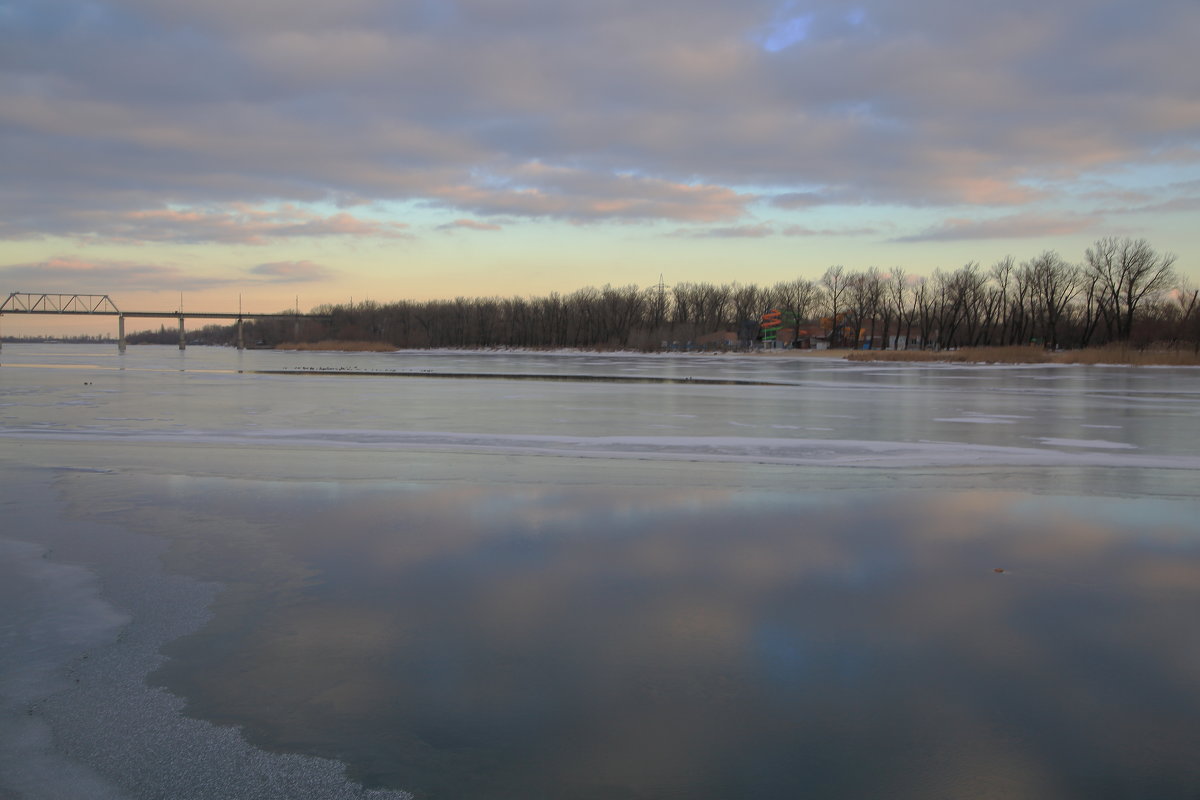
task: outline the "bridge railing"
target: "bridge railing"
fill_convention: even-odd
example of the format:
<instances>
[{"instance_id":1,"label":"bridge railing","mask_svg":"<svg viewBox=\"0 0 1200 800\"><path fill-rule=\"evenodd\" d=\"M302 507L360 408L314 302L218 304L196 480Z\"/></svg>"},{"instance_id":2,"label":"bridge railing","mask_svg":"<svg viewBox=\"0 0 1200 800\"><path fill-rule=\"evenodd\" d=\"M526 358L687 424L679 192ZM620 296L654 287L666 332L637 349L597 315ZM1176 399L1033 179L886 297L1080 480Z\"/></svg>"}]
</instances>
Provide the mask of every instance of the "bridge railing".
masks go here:
<instances>
[{"instance_id":1,"label":"bridge railing","mask_svg":"<svg viewBox=\"0 0 1200 800\"><path fill-rule=\"evenodd\" d=\"M119 315L121 313L108 295L31 293L12 292L0 307L0 313L93 314Z\"/></svg>"}]
</instances>

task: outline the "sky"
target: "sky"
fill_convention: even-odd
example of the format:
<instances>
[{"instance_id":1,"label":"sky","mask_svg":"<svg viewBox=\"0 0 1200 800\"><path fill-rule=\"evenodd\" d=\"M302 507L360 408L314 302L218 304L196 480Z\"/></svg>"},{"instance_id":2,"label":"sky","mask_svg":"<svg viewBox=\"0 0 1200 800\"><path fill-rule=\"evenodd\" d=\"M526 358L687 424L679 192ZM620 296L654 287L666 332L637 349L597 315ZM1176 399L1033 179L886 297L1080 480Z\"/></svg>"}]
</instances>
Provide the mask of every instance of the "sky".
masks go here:
<instances>
[{"instance_id":1,"label":"sky","mask_svg":"<svg viewBox=\"0 0 1200 800\"><path fill-rule=\"evenodd\" d=\"M346 302L567 293L585 286L732 281L763 284L819 275L836 263L852 270L899 267L920 275L1013 256L1019 264L1051 248L1074 262L1101 236L1135 237L1178 256L1177 268L1192 284L1200 283L1200 4L1194 0L905 0L770 0L0 0L0 299L15 291L107 294L123 310L270 311ZM64 331L66 319L5 315L5 334ZM79 325L104 332L116 324L91 319Z\"/></svg>"}]
</instances>

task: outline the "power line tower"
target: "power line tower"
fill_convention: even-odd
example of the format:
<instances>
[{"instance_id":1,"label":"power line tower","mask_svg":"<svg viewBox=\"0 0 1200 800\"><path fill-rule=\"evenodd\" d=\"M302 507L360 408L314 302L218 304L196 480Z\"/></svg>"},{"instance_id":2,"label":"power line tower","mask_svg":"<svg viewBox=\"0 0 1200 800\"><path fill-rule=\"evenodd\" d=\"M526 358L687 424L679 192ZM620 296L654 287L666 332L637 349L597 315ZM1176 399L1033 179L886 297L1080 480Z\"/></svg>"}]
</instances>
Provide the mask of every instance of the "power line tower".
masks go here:
<instances>
[{"instance_id":1,"label":"power line tower","mask_svg":"<svg viewBox=\"0 0 1200 800\"><path fill-rule=\"evenodd\" d=\"M657 292L653 309L653 320L656 327L661 325L665 322L666 312L666 291L668 287L665 285L662 273L660 273L660 277L656 287Z\"/></svg>"}]
</instances>

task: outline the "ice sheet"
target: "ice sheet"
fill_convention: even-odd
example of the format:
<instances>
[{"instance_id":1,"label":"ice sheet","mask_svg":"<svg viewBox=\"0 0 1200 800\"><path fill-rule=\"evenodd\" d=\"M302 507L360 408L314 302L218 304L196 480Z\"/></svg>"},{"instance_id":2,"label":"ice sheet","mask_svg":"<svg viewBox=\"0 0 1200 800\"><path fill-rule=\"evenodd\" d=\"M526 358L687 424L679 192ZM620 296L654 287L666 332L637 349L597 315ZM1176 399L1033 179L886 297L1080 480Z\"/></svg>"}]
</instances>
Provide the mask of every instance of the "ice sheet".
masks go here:
<instances>
[{"instance_id":1,"label":"ice sheet","mask_svg":"<svg viewBox=\"0 0 1200 800\"><path fill-rule=\"evenodd\" d=\"M18 469L0 458L0 477L6 489L5 532L18 531L28 540L0 539L0 770L0 797L39 800L82 798L102 800L289 800L299 797L384 800L406 800L404 792L369 791L345 778L343 764L326 759L268 753L250 746L237 730L182 716L183 700L143 682L146 675L162 663L161 646L201 626L217 586L163 573L159 560L164 543L112 527L66 518L49 485L52 473ZM14 507L13 496L25 501Z\"/></svg>"},{"instance_id":2,"label":"ice sheet","mask_svg":"<svg viewBox=\"0 0 1200 800\"><path fill-rule=\"evenodd\" d=\"M838 361L625 355L468 353L326 354L132 348L126 357L95 349L4 348L0 381L0 460L10 463L2 485L4 586L37 586L21 603L7 597L0 684L4 704L0 730L0 798L22 791L29 796L231 798L375 796L344 780L338 762L266 754L248 746L238 732L183 717L179 699L144 685L164 643L202 625L215 587L162 574L154 544L115 530L80 529L62 513L45 477L30 477L22 460L124 472L177 470L180 477L236 468L245 479L300 471L334 485L347 476L395 475L401 464L433 465L443 480L486 480L510 459L620 474L655 470L655 479L719 486L740 472L786 484L832 470L875 470L868 480L836 480L847 486L903 481L908 471L930 470L918 487L977 481L1055 488L1068 481L1077 493L1150 491L1167 482L1169 491L1191 497L1200 459L1200 371L1034 367L850 365ZM587 381L426 380L353 374L424 369L449 372L631 374L764 382L778 385L624 384ZM342 369L340 376L254 374L255 370L297 370ZM35 653L32 633L52 634ZM762 465L771 469L727 470L726 465Z\"/></svg>"},{"instance_id":3,"label":"ice sheet","mask_svg":"<svg viewBox=\"0 0 1200 800\"><path fill-rule=\"evenodd\" d=\"M349 429L261 429L136 433L100 430L62 432L37 429L10 429L0 432L0 439L190 445L216 445L238 447L277 447L465 452L588 458L730 462L805 466L910 467L998 466L1015 467L1074 466L1200 470L1200 456L1113 453L1138 449L1135 445L1112 441L1042 437L1038 439L1045 447L997 446L947 441L902 442L832 438L636 436L569 436L466 433L450 431L405 431ZM1077 450L1101 450L1105 453L1081 453Z\"/></svg>"}]
</instances>

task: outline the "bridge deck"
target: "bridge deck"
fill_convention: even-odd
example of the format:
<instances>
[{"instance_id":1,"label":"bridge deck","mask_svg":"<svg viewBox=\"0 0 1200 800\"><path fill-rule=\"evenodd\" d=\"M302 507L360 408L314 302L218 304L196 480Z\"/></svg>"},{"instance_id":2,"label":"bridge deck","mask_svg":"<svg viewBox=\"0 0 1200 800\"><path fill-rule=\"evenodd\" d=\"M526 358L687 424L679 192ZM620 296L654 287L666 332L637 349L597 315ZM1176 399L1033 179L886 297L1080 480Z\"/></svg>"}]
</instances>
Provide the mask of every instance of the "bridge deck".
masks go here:
<instances>
[{"instance_id":1,"label":"bridge deck","mask_svg":"<svg viewBox=\"0 0 1200 800\"><path fill-rule=\"evenodd\" d=\"M15 308L1 308L0 314L78 315L96 316L101 315L134 318L169 318L176 319L181 317L191 319L286 319L333 320L331 315L283 312L271 313L230 312L150 311L117 311L53 310L31 310Z\"/></svg>"},{"instance_id":2,"label":"bridge deck","mask_svg":"<svg viewBox=\"0 0 1200 800\"><path fill-rule=\"evenodd\" d=\"M121 352L126 350L125 318L140 318L177 319L179 324L179 349L184 349L186 345L184 324L186 319L212 319L233 320L237 321L237 345L240 350L244 347L242 322L246 320L291 320L295 322L298 336L300 320L314 320L332 323L332 315L291 312L264 313L230 312L190 312L181 310L169 311L120 311L107 295L35 293L13 292L0 305L0 314L43 315L116 316L119 322L118 347Z\"/></svg>"},{"instance_id":3,"label":"bridge deck","mask_svg":"<svg viewBox=\"0 0 1200 800\"><path fill-rule=\"evenodd\" d=\"M262 313L236 312L189 312L179 309L172 311L120 311L108 295L12 292L0 305L0 314L79 315L101 315L136 318L161 318L232 319L314 319L326 321L333 320L330 315L290 312Z\"/></svg>"}]
</instances>

